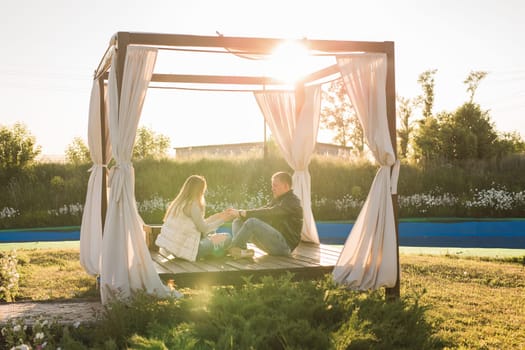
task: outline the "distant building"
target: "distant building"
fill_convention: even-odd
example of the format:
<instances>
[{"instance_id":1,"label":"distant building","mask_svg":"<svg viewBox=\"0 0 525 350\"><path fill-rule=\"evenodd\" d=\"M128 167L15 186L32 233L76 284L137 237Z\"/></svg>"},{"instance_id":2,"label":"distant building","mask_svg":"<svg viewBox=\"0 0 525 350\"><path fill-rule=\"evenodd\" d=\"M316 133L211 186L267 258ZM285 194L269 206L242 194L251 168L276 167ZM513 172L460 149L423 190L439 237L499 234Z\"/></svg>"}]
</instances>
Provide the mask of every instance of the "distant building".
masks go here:
<instances>
[{"instance_id":1,"label":"distant building","mask_svg":"<svg viewBox=\"0 0 525 350\"><path fill-rule=\"evenodd\" d=\"M43 154L45 155L40 155L35 158L35 161L41 163L58 163L62 164L66 163L66 158L64 154L60 155L54 154Z\"/></svg>"},{"instance_id":2,"label":"distant building","mask_svg":"<svg viewBox=\"0 0 525 350\"><path fill-rule=\"evenodd\" d=\"M181 147L174 148L175 152L175 158L180 159L186 159L194 157L223 157L245 155L250 154L254 156L263 156L264 152L264 142L252 142L250 143L226 144L212 145ZM324 143L317 143L314 152L316 154L328 156L332 156L346 158L352 156L351 148L342 146Z\"/></svg>"},{"instance_id":3,"label":"distant building","mask_svg":"<svg viewBox=\"0 0 525 350\"><path fill-rule=\"evenodd\" d=\"M332 156L344 158L348 158L352 156L352 148L333 144L323 143L317 142L314 151L315 154L327 156Z\"/></svg>"}]
</instances>

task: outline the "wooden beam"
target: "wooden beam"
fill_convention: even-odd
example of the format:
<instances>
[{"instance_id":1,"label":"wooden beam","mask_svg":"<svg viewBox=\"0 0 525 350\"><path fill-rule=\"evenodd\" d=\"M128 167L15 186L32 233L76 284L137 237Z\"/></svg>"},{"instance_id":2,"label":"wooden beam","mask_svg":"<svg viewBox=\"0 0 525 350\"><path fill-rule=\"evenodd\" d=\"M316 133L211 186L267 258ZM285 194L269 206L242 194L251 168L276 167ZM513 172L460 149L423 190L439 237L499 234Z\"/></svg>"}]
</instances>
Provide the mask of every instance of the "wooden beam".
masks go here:
<instances>
[{"instance_id":1,"label":"wooden beam","mask_svg":"<svg viewBox=\"0 0 525 350\"><path fill-rule=\"evenodd\" d=\"M195 83L218 84L250 85L281 85L284 84L280 81L270 77L248 76L228 76L206 75L175 74L153 74L151 82L178 83Z\"/></svg>"},{"instance_id":2,"label":"wooden beam","mask_svg":"<svg viewBox=\"0 0 525 350\"><path fill-rule=\"evenodd\" d=\"M332 75L337 74L339 73L339 69L337 64L335 64L330 66L314 72L305 77L303 80L305 83L314 82L316 81Z\"/></svg>"},{"instance_id":3,"label":"wooden beam","mask_svg":"<svg viewBox=\"0 0 525 350\"><path fill-rule=\"evenodd\" d=\"M245 52L265 54L271 54L275 47L287 39L235 37L186 35L174 34L123 32L119 32L115 34L117 47L118 63L116 68L118 72L123 72L126 53L128 45L147 45L157 47L186 47L223 48ZM251 77L178 74L154 74L151 82L172 82L222 84L245 85L283 85L280 81L267 77ZM378 52L387 53L391 50L392 42L338 41L334 40L314 40L302 39L302 43L311 50L326 52L334 55L353 52ZM337 73L338 71L337 65L333 65L307 75L303 81L307 83L315 81ZM118 74L117 84L119 93L122 81L122 74ZM98 69L103 70L108 68L99 65ZM107 80L107 72L101 75Z\"/></svg>"},{"instance_id":4,"label":"wooden beam","mask_svg":"<svg viewBox=\"0 0 525 350\"><path fill-rule=\"evenodd\" d=\"M97 79L105 73L107 72L111 65L112 55L112 48L114 44L110 44L110 45L107 49L98 66L94 73L94 79Z\"/></svg>"},{"instance_id":5,"label":"wooden beam","mask_svg":"<svg viewBox=\"0 0 525 350\"><path fill-rule=\"evenodd\" d=\"M156 33L124 32L118 32L118 35L125 33L129 34L129 43L133 45L147 45L161 47L192 47L223 48L251 53L266 54L271 54L278 44L288 40L283 38L232 37L220 36L206 36ZM331 40L322 40L302 39L301 42L311 50L334 53L353 52L387 52L390 42L347 41Z\"/></svg>"},{"instance_id":6,"label":"wooden beam","mask_svg":"<svg viewBox=\"0 0 525 350\"><path fill-rule=\"evenodd\" d=\"M270 77L252 76L230 76L208 75L177 74L176 74L153 74L150 82L169 83L191 83L237 85L284 85L282 81ZM110 77L106 71L101 77L106 80Z\"/></svg>"}]
</instances>

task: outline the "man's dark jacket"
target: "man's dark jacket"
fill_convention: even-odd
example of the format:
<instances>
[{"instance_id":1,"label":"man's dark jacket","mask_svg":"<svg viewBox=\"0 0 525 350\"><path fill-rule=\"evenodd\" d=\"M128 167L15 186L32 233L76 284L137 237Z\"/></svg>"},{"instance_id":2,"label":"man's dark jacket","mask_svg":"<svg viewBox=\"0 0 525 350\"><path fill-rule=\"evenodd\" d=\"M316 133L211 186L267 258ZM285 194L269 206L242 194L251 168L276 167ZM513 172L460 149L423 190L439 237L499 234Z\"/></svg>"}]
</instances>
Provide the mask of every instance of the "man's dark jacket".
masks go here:
<instances>
[{"instance_id":1,"label":"man's dark jacket","mask_svg":"<svg viewBox=\"0 0 525 350\"><path fill-rule=\"evenodd\" d=\"M282 234L291 250L296 248L300 241L303 222L303 211L300 200L293 192L291 189L289 191L274 199L266 206L261 208L250 210L246 210L246 218L257 218L269 224Z\"/></svg>"}]
</instances>

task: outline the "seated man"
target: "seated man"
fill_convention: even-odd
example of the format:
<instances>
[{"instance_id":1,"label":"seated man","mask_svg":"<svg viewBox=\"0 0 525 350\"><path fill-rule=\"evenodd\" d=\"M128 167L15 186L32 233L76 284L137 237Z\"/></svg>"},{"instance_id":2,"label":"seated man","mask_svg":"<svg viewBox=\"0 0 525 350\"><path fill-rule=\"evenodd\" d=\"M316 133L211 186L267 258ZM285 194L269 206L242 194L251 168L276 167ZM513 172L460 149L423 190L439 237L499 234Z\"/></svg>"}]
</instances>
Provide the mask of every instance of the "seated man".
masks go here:
<instances>
[{"instance_id":1,"label":"seated man","mask_svg":"<svg viewBox=\"0 0 525 350\"><path fill-rule=\"evenodd\" d=\"M232 228L233 238L229 252L234 258L253 257L253 250L247 250L246 244L248 241L253 243L262 250L271 255L288 255L296 248L300 241L303 222L303 212L300 200L292 191L292 178L290 174L285 172L277 172L271 177L272 185L273 200L264 207L250 210L234 210L236 218L232 224Z\"/></svg>"}]
</instances>

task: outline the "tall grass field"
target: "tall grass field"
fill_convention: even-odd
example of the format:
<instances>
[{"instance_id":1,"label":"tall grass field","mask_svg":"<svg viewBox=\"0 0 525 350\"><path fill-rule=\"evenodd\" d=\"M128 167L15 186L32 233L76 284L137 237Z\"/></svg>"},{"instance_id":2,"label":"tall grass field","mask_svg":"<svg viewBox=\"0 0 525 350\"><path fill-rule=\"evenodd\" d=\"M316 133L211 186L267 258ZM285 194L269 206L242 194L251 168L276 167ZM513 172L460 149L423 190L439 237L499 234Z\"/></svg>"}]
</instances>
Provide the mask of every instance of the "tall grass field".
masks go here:
<instances>
[{"instance_id":1,"label":"tall grass field","mask_svg":"<svg viewBox=\"0 0 525 350\"><path fill-rule=\"evenodd\" d=\"M403 163L400 171L397 200L400 218L435 217L501 218L522 217L525 210L525 183L522 175L525 171L525 155L517 155L493 161L472 161L454 165L437 163L422 165ZM140 215L146 223L159 223L169 202L175 197L185 179L192 174L204 175L208 181L207 210L210 214L231 206L242 208L256 207L265 204L271 197L270 178L273 173L280 170L293 172L282 158L270 156L265 159L258 157L240 157L180 160L171 159L135 161L134 165L135 173L135 194ZM16 174L0 173L0 229L63 226L80 226L89 175L90 165L54 164L39 163ZM317 221L353 220L357 217L379 166L365 160L351 160L315 155L310 164L312 209Z\"/></svg>"}]
</instances>

